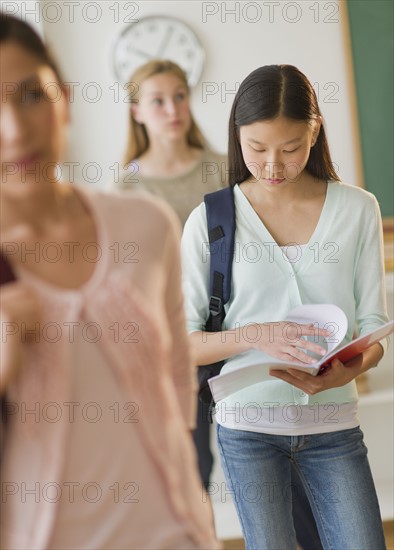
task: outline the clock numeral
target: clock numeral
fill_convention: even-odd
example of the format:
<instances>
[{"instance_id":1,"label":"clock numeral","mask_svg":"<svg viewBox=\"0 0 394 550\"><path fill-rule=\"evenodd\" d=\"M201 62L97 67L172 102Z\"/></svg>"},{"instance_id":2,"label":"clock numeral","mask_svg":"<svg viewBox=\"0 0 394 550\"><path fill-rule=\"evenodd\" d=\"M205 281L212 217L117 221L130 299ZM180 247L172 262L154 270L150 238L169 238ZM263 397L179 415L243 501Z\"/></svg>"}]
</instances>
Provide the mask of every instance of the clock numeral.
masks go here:
<instances>
[{"instance_id":1,"label":"clock numeral","mask_svg":"<svg viewBox=\"0 0 394 550\"><path fill-rule=\"evenodd\" d=\"M139 4L135 2L128 2L122 5L123 12L127 10L127 14L124 17L122 23L135 23L139 21L138 19L133 17L139 12ZM120 2L115 2L108 8L114 12L114 22L119 24L120 20Z\"/></svg>"}]
</instances>

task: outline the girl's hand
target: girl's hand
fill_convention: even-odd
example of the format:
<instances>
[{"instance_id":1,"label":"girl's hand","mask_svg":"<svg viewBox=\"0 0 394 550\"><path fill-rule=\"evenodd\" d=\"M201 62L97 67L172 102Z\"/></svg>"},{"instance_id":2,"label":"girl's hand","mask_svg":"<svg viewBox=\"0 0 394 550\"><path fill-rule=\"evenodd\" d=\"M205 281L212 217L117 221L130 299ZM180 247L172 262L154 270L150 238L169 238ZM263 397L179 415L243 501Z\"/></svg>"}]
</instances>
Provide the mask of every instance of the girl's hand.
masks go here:
<instances>
[{"instance_id":1,"label":"girl's hand","mask_svg":"<svg viewBox=\"0 0 394 550\"><path fill-rule=\"evenodd\" d=\"M314 376L308 373L294 369L282 370L270 369L270 375L285 381L294 386L302 390L309 395L313 395L319 392L333 388L342 386L348 383L361 373L361 368L363 364L363 354L360 354L344 364L336 358L332 362L328 368L320 375Z\"/></svg>"},{"instance_id":2,"label":"girl's hand","mask_svg":"<svg viewBox=\"0 0 394 550\"><path fill-rule=\"evenodd\" d=\"M31 332L35 329L40 317L41 305L40 301L35 292L29 287L23 283L19 282L4 284L1 288L1 295L0 320L1 324L0 357L0 393L4 392L10 381L15 375L22 363L23 355L23 343L28 342L31 337Z\"/></svg>"},{"instance_id":3,"label":"girl's hand","mask_svg":"<svg viewBox=\"0 0 394 550\"><path fill-rule=\"evenodd\" d=\"M328 330L318 328L312 324L300 324L284 321L270 323L254 324L244 328L243 332L244 336L248 334L252 342L255 342L252 347L284 361L300 362L308 364L316 363L317 359L309 356L303 350L307 350L322 356L326 354L327 350L320 345L302 338L304 336L325 337L332 333ZM257 339L254 335L261 336Z\"/></svg>"},{"instance_id":4,"label":"girl's hand","mask_svg":"<svg viewBox=\"0 0 394 550\"><path fill-rule=\"evenodd\" d=\"M337 359L334 359L327 370L318 376L312 376L311 374L295 370L290 368L284 371L273 369L269 370L271 375L281 379L311 395L318 393L318 392L345 385L362 373L377 365L383 356L383 346L377 342L363 352L344 364Z\"/></svg>"}]
</instances>

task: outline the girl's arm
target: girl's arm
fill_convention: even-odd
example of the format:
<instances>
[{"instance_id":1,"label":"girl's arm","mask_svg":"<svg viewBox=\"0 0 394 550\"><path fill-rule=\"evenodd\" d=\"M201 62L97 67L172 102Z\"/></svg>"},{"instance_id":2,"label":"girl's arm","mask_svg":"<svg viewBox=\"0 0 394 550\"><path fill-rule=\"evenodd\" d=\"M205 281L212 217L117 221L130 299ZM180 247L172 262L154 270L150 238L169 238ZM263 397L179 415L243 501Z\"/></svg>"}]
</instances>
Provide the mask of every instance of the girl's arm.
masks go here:
<instances>
[{"instance_id":1,"label":"girl's arm","mask_svg":"<svg viewBox=\"0 0 394 550\"><path fill-rule=\"evenodd\" d=\"M307 349L323 356L327 352L321 346L305 340L301 336L329 336L329 330L318 329L312 325L302 325L294 323L290 326L288 322L273 322L271 323L260 323L250 324L246 327L238 327L232 330L228 330L217 333L211 333L203 331L197 331L190 334L190 339L194 358L197 365L205 365L216 362L253 349L262 351L281 360L302 362L312 364L317 360L307 355L302 349Z\"/></svg>"},{"instance_id":2,"label":"girl's arm","mask_svg":"<svg viewBox=\"0 0 394 550\"><path fill-rule=\"evenodd\" d=\"M192 364L190 348L186 327L181 280L180 249L180 229L179 222L171 213L169 228L165 247L163 251L166 273L166 289L165 302L167 321L169 326L171 339L171 349L170 356L172 375L180 406L186 423L189 429L194 429L196 420L197 386L197 373Z\"/></svg>"}]
</instances>

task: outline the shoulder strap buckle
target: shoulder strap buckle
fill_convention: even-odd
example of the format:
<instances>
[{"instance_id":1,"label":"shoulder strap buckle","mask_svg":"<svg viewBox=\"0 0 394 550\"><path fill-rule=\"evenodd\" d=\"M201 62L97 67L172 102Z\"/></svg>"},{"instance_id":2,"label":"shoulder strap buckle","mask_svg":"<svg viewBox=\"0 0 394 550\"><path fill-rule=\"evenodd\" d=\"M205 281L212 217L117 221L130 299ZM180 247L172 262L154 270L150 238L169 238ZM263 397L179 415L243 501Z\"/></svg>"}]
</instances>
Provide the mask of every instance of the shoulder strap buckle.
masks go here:
<instances>
[{"instance_id":1,"label":"shoulder strap buckle","mask_svg":"<svg viewBox=\"0 0 394 550\"><path fill-rule=\"evenodd\" d=\"M209 311L211 315L215 316L219 315L222 311L223 306L222 299L216 296L211 296L210 298L209 307Z\"/></svg>"}]
</instances>

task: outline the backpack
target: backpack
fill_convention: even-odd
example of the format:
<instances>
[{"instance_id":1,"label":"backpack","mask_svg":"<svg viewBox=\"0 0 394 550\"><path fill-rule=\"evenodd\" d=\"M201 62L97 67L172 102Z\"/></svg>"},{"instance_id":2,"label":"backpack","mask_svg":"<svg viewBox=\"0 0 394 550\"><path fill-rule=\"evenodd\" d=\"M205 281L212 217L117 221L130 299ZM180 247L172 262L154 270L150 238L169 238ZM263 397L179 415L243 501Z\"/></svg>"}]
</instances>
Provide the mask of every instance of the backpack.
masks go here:
<instances>
[{"instance_id":1,"label":"backpack","mask_svg":"<svg viewBox=\"0 0 394 550\"><path fill-rule=\"evenodd\" d=\"M218 191L205 195L204 200L206 207L207 222L210 256L210 287L209 316L205 326L205 332L220 332L225 315L224 305L229 301L231 290L232 265L234 253L235 221L235 210L233 188L228 187ZM219 374L224 364L224 359L215 363L198 367L199 397L202 402L210 406L210 419L215 403L208 382L210 378Z\"/></svg>"}]
</instances>

